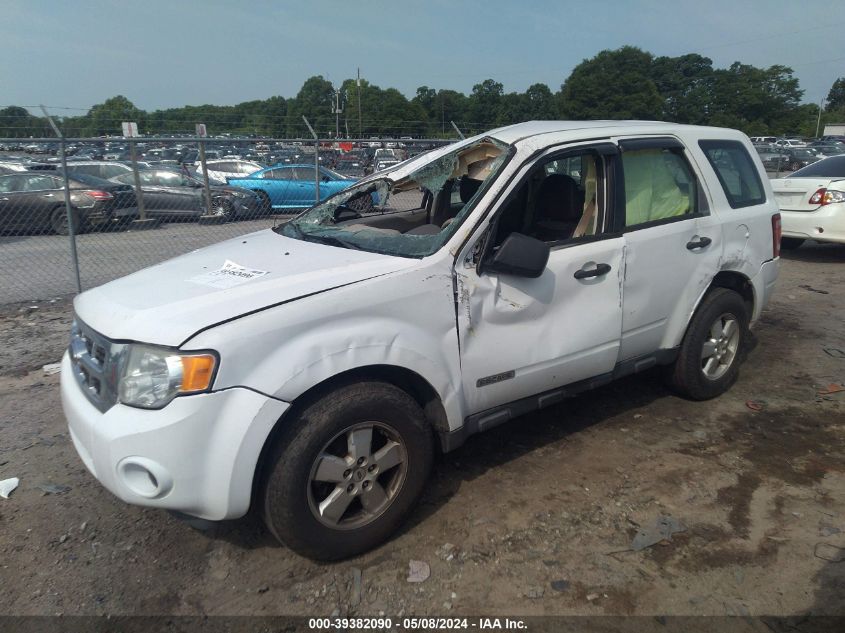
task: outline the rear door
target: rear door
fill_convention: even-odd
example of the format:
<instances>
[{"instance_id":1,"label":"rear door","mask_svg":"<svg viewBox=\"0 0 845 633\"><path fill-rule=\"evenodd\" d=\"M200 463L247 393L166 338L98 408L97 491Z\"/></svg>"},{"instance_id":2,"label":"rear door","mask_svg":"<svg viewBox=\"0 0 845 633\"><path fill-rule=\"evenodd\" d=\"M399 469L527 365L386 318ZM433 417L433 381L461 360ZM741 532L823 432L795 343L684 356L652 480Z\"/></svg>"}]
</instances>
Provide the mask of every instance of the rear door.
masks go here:
<instances>
[{"instance_id":1,"label":"rear door","mask_svg":"<svg viewBox=\"0 0 845 633\"><path fill-rule=\"evenodd\" d=\"M653 138L624 138L619 140L621 165L624 176L621 182L624 189L624 215L618 218L625 236L626 264L623 286L623 305L620 361L650 356L659 350L677 346L676 333L685 326L699 298L717 271L722 253L722 236L718 218L710 214L709 204L701 188L701 178L693 167L683 143L672 137Z\"/></svg>"}]
</instances>

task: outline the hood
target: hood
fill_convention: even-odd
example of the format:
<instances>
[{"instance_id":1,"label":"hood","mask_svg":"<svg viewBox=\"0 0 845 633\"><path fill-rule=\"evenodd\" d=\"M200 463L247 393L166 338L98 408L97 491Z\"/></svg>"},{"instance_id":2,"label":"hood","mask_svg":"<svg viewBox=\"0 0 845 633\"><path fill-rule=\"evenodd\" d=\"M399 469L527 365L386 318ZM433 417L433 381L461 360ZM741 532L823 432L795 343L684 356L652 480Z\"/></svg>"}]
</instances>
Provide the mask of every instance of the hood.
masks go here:
<instances>
[{"instance_id":1,"label":"hood","mask_svg":"<svg viewBox=\"0 0 845 633\"><path fill-rule=\"evenodd\" d=\"M287 238L268 229L206 247L140 271L83 293L74 300L75 313L90 327L109 338L173 346L179 346L200 329L270 306L414 266L417 260L342 248ZM221 273L227 262L236 266Z\"/></svg>"}]
</instances>

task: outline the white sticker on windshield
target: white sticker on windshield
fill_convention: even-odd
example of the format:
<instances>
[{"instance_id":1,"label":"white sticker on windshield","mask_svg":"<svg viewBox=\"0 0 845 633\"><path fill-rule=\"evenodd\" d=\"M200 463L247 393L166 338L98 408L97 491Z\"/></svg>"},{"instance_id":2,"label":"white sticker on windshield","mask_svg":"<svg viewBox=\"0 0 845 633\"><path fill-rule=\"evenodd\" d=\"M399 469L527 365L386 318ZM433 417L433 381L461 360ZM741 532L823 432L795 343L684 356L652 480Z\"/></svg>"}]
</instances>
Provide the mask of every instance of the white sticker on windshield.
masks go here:
<instances>
[{"instance_id":1,"label":"white sticker on windshield","mask_svg":"<svg viewBox=\"0 0 845 633\"><path fill-rule=\"evenodd\" d=\"M188 279L187 281L206 286L225 289L239 285L268 274L268 271L247 268L237 264L227 259L220 268Z\"/></svg>"}]
</instances>

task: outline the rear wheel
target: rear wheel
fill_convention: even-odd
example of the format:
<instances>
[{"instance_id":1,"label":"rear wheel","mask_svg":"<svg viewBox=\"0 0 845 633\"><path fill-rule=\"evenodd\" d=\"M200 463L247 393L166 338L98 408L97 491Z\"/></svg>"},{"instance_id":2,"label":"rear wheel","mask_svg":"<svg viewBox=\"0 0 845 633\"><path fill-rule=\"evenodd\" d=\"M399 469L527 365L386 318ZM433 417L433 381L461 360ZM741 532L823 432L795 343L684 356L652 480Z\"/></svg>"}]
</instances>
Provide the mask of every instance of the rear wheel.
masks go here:
<instances>
[{"instance_id":1,"label":"rear wheel","mask_svg":"<svg viewBox=\"0 0 845 633\"><path fill-rule=\"evenodd\" d=\"M406 518L420 494L430 471L434 453L431 430L418 403L405 392L390 384L379 382L360 382L341 387L299 411L292 420L283 420L286 427L273 452L263 494L264 517L268 528L281 542L302 555L319 560L334 560L359 554L387 540Z\"/></svg>"},{"instance_id":2,"label":"rear wheel","mask_svg":"<svg viewBox=\"0 0 845 633\"><path fill-rule=\"evenodd\" d=\"M781 237L781 249L786 250L791 250L799 248L806 240L802 238Z\"/></svg>"},{"instance_id":3,"label":"rear wheel","mask_svg":"<svg viewBox=\"0 0 845 633\"><path fill-rule=\"evenodd\" d=\"M49 221L51 230L58 235L70 235L70 225L68 221L68 215L66 207L62 206L57 206L51 213ZM80 225L79 211L71 207L70 216L74 234L78 234Z\"/></svg>"},{"instance_id":4,"label":"rear wheel","mask_svg":"<svg viewBox=\"0 0 845 633\"><path fill-rule=\"evenodd\" d=\"M668 382L678 393L695 400L706 400L723 394L736 380L748 329L749 319L745 302L737 292L723 288L714 288L704 299L690 322L677 358L668 375Z\"/></svg>"}]
</instances>

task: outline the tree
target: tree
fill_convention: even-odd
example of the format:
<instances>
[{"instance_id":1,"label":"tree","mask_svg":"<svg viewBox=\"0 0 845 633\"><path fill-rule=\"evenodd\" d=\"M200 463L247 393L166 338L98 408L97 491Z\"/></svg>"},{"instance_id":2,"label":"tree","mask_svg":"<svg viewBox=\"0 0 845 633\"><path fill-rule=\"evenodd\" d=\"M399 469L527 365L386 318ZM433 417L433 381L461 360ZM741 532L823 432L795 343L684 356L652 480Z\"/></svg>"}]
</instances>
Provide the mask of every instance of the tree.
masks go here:
<instances>
[{"instance_id":1,"label":"tree","mask_svg":"<svg viewBox=\"0 0 845 633\"><path fill-rule=\"evenodd\" d=\"M332 113L334 94L335 90L331 83L320 75L308 78L288 108L288 119L287 132L290 137L308 137L310 134L301 117L306 116L317 134L323 136L333 136L335 119Z\"/></svg>"},{"instance_id":2,"label":"tree","mask_svg":"<svg viewBox=\"0 0 845 633\"><path fill-rule=\"evenodd\" d=\"M487 79L474 86L468 102L470 122L465 122L471 131L481 132L495 124L504 89L502 84L491 79Z\"/></svg>"},{"instance_id":3,"label":"tree","mask_svg":"<svg viewBox=\"0 0 845 633\"><path fill-rule=\"evenodd\" d=\"M781 134L791 130L800 124L801 113L797 110L803 91L798 88L798 80L793 77L791 68L777 65L764 69L735 62L729 68L714 70L708 123L712 125L732 127L747 131L753 127L756 132L764 134Z\"/></svg>"},{"instance_id":4,"label":"tree","mask_svg":"<svg viewBox=\"0 0 845 633\"><path fill-rule=\"evenodd\" d=\"M663 101L661 117L663 120L690 124L705 124L708 117L713 80L712 60L694 53L678 57L658 57L653 61L651 76Z\"/></svg>"},{"instance_id":5,"label":"tree","mask_svg":"<svg viewBox=\"0 0 845 633\"><path fill-rule=\"evenodd\" d=\"M139 129L144 129L144 113L140 110L128 99L120 94L90 108L86 116L89 132L94 135L121 134L121 122L138 122Z\"/></svg>"},{"instance_id":6,"label":"tree","mask_svg":"<svg viewBox=\"0 0 845 633\"><path fill-rule=\"evenodd\" d=\"M830 90L826 100L826 109L831 110L845 108L845 77L841 77L834 82Z\"/></svg>"},{"instance_id":7,"label":"tree","mask_svg":"<svg viewBox=\"0 0 845 633\"><path fill-rule=\"evenodd\" d=\"M652 78L652 55L629 45L613 51L604 50L591 59L585 60L574 68L570 76L561 87L560 99L562 112L566 117L576 119L658 119L662 112L662 101Z\"/></svg>"},{"instance_id":8,"label":"tree","mask_svg":"<svg viewBox=\"0 0 845 633\"><path fill-rule=\"evenodd\" d=\"M553 120L557 118L557 114L554 96L547 85L541 83L537 83L530 86L525 92L527 111L527 120Z\"/></svg>"},{"instance_id":9,"label":"tree","mask_svg":"<svg viewBox=\"0 0 845 633\"><path fill-rule=\"evenodd\" d=\"M42 117L37 117L29 113L28 109L18 106L10 106L0 110L0 136L10 137L53 136L53 132L46 120Z\"/></svg>"}]
</instances>

